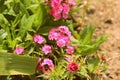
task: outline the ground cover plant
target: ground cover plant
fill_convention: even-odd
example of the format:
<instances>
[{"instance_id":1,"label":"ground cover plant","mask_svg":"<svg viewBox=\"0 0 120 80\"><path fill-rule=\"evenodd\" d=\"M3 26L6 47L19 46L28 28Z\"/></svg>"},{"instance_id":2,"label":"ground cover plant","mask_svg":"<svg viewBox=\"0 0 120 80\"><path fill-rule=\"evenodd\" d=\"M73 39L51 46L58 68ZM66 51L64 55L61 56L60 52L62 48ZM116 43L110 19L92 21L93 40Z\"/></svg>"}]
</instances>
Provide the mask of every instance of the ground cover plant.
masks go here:
<instances>
[{"instance_id":1,"label":"ground cover plant","mask_svg":"<svg viewBox=\"0 0 120 80\"><path fill-rule=\"evenodd\" d=\"M99 79L99 74L101 74L105 71L106 67L105 63L99 58L97 54L100 52L97 52L97 51L100 45L100 44L104 42L108 36L104 35L95 39L93 37L94 27L91 25L86 26L83 30L77 31L75 29L76 27L80 27L72 19L72 12L76 11L78 7L74 8L78 3L82 3L82 0L27 0L1 0L0 3L0 62L1 66L0 67L0 71L1 79L8 80L24 79L29 80L84 80L95 80ZM15 75L19 75L20 76L15 76Z\"/></svg>"}]
</instances>

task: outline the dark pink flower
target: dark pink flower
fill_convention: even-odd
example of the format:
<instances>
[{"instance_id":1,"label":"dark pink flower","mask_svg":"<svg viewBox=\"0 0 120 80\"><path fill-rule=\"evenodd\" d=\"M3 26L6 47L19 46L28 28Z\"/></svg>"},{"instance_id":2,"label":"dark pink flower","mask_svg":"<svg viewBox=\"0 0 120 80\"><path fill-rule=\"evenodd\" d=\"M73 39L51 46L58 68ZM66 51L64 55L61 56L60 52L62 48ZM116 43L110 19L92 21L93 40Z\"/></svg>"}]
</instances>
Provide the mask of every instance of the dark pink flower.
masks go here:
<instances>
[{"instance_id":1,"label":"dark pink flower","mask_svg":"<svg viewBox=\"0 0 120 80\"><path fill-rule=\"evenodd\" d=\"M40 63L37 68L38 71L42 71L43 69L43 67Z\"/></svg>"},{"instance_id":2,"label":"dark pink flower","mask_svg":"<svg viewBox=\"0 0 120 80\"><path fill-rule=\"evenodd\" d=\"M20 47L16 47L14 51L14 53L18 54L22 54L24 52L24 48Z\"/></svg>"},{"instance_id":3,"label":"dark pink flower","mask_svg":"<svg viewBox=\"0 0 120 80\"><path fill-rule=\"evenodd\" d=\"M60 5L63 0L51 0L50 6L53 8L57 7L56 6Z\"/></svg>"},{"instance_id":4,"label":"dark pink flower","mask_svg":"<svg viewBox=\"0 0 120 80\"><path fill-rule=\"evenodd\" d=\"M42 71L44 73L49 73L53 70L51 69L54 69L54 65L52 60L48 58L44 58L42 62L42 59L40 62L38 61L39 64L38 65L37 69L40 71Z\"/></svg>"},{"instance_id":5,"label":"dark pink flower","mask_svg":"<svg viewBox=\"0 0 120 80\"><path fill-rule=\"evenodd\" d=\"M70 10L70 8L69 4L65 3L63 3L63 9L62 16L65 20L66 19L68 18L68 14Z\"/></svg>"},{"instance_id":6,"label":"dark pink flower","mask_svg":"<svg viewBox=\"0 0 120 80\"><path fill-rule=\"evenodd\" d=\"M57 20L61 18L61 15L63 8L61 4L61 1L63 0L52 0L50 4L52 8L50 11L50 14Z\"/></svg>"},{"instance_id":7,"label":"dark pink flower","mask_svg":"<svg viewBox=\"0 0 120 80\"><path fill-rule=\"evenodd\" d=\"M67 69L69 72L73 72L77 71L79 67L77 63L75 62L71 62L71 63L67 65Z\"/></svg>"},{"instance_id":8,"label":"dark pink flower","mask_svg":"<svg viewBox=\"0 0 120 80\"><path fill-rule=\"evenodd\" d=\"M59 26L58 29L61 33L65 34L70 37L71 36L71 32L70 32L68 27L66 26Z\"/></svg>"},{"instance_id":9,"label":"dark pink flower","mask_svg":"<svg viewBox=\"0 0 120 80\"><path fill-rule=\"evenodd\" d=\"M50 45L44 45L42 48L42 50L45 54L52 53L52 49Z\"/></svg>"},{"instance_id":10,"label":"dark pink flower","mask_svg":"<svg viewBox=\"0 0 120 80\"><path fill-rule=\"evenodd\" d=\"M40 35L36 34L34 37L34 42L39 43L37 44L42 44L44 42L44 38Z\"/></svg>"},{"instance_id":11,"label":"dark pink flower","mask_svg":"<svg viewBox=\"0 0 120 80\"><path fill-rule=\"evenodd\" d=\"M66 52L69 54L75 53L74 52L75 47L73 46L67 46Z\"/></svg>"}]
</instances>

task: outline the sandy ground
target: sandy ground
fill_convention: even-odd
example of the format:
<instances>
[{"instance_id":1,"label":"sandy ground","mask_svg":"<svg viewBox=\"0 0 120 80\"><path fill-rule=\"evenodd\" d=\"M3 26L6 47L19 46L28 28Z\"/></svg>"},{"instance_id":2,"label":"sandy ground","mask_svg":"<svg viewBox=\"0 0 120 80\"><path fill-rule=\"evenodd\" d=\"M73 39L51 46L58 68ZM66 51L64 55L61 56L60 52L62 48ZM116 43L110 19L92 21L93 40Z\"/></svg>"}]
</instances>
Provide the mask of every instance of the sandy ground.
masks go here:
<instances>
[{"instance_id":1,"label":"sandy ground","mask_svg":"<svg viewBox=\"0 0 120 80\"><path fill-rule=\"evenodd\" d=\"M100 1L95 0L91 0L90 6L91 5L92 5L94 10L94 13L93 14L89 14L88 17L88 22L94 24L96 28L96 35L98 35L98 36L106 33L110 35L110 36L106 42L101 46L101 50L106 51L104 52L108 54L105 55L106 60L108 64L108 68L106 72L103 76L103 80L120 80L120 0L98 0Z\"/></svg>"},{"instance_id":2,"label":"sandy ground","mask_svg":"<svg viewBox=\"0 0 120 80\"><path fill-rule=\"evenodd\" d=\"M108 34L111 36L101 45L100 49L106 53L104 56L108 64L108 68L104 75L103 74L103 79L101 80L120 80L120 0L88 0L89 7L92 9L89 11L88 10L87 16L85 15L86 16L85 19L85 24L94 24L94 25L96 28L95 35L99 36L103 34ZM81 23L80 19L75 20L78 21L81 25Z\"/></svg>"}]
</instances>

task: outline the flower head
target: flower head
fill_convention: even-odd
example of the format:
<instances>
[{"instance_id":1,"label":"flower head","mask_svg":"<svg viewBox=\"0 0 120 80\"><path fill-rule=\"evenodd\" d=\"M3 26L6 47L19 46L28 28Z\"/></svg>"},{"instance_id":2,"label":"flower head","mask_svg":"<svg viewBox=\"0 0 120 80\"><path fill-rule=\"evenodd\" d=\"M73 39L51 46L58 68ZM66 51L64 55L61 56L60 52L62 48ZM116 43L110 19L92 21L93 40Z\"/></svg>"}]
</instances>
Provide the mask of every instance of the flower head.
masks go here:
<instances>
[{"instance_id":1,"label":"flower head","mask_svg":"<svg viewBox=\"0 0 120 80\"><path fill-rule=\"evenodd\" d=\"M75 53L74 52L75 47L73 46L67 46L66 52L69 54Z\"/></svg>"},{"instance_id":2,"label":"flower head","mask_svg":"<svg viewBox=\"0 0 120 80\"><path fill-rule=\"evenodd\" d=\"M79 67L77 63L75 62L71 62L71 63L67 65L67 69L69 72L73 72L77 71Z\"/></svg>"},{"instance_id":3,"label":"flower head","mask_svg":"<svg viewBox=\"0 0 120 80\"><path fill-rule=\"evenodd\" d=\"M51 46L46 44L46 46L45 44L42 48L42 50L45 54L52 53L52 51Z\"/></svg>"},{"instance_id":4,"label":"flower head","mask_svg":"<svg viewBox=\"0 0 120 80\"><path fill-rule=\"evenodd\" d=\"M61 33L66 34L69 38L71 35L71 33L68 27L66 26L59 26L58 29Z\"/></svg>"},{"instance_id":5,"label":"flower head","mask_svg":"<svg viewBox=\"0 0 120 80\"><path fill-rule=\"evenodd\" d=\"M20 47L16 47L14 51L14 53L18 54L22 54L24 52L24 48Z\"/></svg>"},{"instance_id":6,"label":"flower head","mask_svg":"<svg viewBox=\"0 0 120 80\"><path fill-rule=\"evenodd\" d=\"M34 42L39 43L37 44L42 44L44 42L44 38L40 35L36 34L34 37Z\"/></svg>"},{"instance_id":7,"label":"flower head","mask_svg":"<svg viewBox=\"0 0 120 80\"><path fill-rule=\"evenodd\" d=\"M69 18L68 17L68 13L70 12L70 8L69 4L65 3L63 3L63 8L62 17L65 19Z\"/></svg>"},{"instance_id":8,"label":"flower head","mask_svg":"<svg viewBox=\"0 0 120 80\"><path fill-rule=\"evenodd\" d=\"M70 42L70 40L68 36L62 36L59 38L58 39L56 42L57 46L62 47L63 47L67 46Z\"/></svg>"},{"instance_id":9,"label":"flower head","mask_svg":"<svg viewBox=\"0 0 120 80\"><path fill-rule=\"evenodd\" d=\"M52 28L49 33L48 38L50 40L57 40L60 36L60 35L57 31L59 30L56 28Z\"/></svg>"},{"instance_id":10,"label":"flower head","mask_svg":"<svg viewBox=\"0 0 120 80\"><path fill-rule=\"evenodd\" d=\"M52 60L48 58L45 58L41 64L42 68L43 67L42 71L45 73L50 73L53 68L54 70L54 65Z\"/></svg>"},{"instance_id":11,"label":"flower head","mask_svg":"<svg viewBox=\"0 0 120 80\"><path fill-rule=\"evenodd\" d=\"M38 61L39 64L38 65L37 69L40 71L42 71L44 73L50 73L53 68L54 70L54 65L52 60L48 58L44 58L43 61L41 59L40 62Z\"/></svg>"}]
</instances>

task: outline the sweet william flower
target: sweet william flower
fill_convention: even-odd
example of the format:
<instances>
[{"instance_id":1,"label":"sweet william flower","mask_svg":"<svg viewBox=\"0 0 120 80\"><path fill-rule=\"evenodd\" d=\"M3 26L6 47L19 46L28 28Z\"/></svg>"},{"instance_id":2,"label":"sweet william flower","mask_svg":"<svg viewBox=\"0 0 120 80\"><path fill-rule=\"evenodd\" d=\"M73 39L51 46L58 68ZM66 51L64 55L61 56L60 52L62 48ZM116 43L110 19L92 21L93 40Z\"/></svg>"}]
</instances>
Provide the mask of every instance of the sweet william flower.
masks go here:
<instances>
[{"instance_id":1,"label":"sweet william flower","mask_svg":"<svg viewBox=\"0 0 120 80\"><path fill-rule=\"evenodd\" d=\"M20 47L16 47L14 51L15 54L22 54L24 52L24 48Z\"/></svg>"},{"instance_id":2,"label":"sweet william flower","mask_svg":"<svg viewBox=\"0 0 120 80\"><path fill-rule=\"evenodd\" d=\"M54 70L54 65L52 60L48 58L45 58L42 63L41 66L43 67L41 68L44 73L50 73L53 68Z\"/></svg>"},{"instance_id":3,"label":"sweet william flower","mask_svg":"<svg viewBox=\"0 0 120 80\"><path fill-rule=\"evenodd\" d=\"M63 6L61 5L61 1L63 0L52 0L50 4L50 6L53 8L50 10L50 14L57 20L61 18L61 14L63 10Z\"/></svg>"},{"instance_id":4,"label":"sweet william flower","mask_svg":"<svg viewBox=\"0 0 120 80\"><path fill-rule=\"evenodd\" d=\"M44 59L41 65L43 66L47 65L52 68L54 68L54 65L52 60L48 58L44 58Z\"/></svg>"},{"instance_id":5,"label":"sweet william flower","mask_svg":"<svg viewBox=\"0 0 120 80\"><path fill-rule=\"evenodd\" d=\"M71 63L67 65L67 69L69 72L73 72L77 71L79 67L77 63L75 62L71 62Z\"/></svg>"},{"instance_id":6,"label":"sweet william flower","mask_svg":"<svg viewBox=\"0 0 120 80\"><path fill-rule=\"evenodd\" d=\"M46 54L52 53L52 49L51 46L46 44L46 46L45 44L42 48L42 51Z\"/></svg>"},{"instance_id":7,"label":"sweet william flower","mask_svg":"<svg viewBox=\"0 0 120 80\"><path fill-rule=\"evenodd\" d=\"M58 29L61 33L66 34L69 38L71 36L71 32L70 32L68 27L66 26L59 26Z\"/></svg>"},{"instance_id":8,"label":"sweet william flower","mask_svg":"<svg viewBox=\"0 0 120 80\"><path fill-rule=\"evenodd\" d=\"M54 65L52 60L48 58L40 59L42 58L38 59L38 65L37 69L38 71L42 71L44 73L50 73L53 68L54 70Z\"/></svg>"},{"instance_id":9,"label":"sweet william flower","mask_svg":"<svg viewBox=\"0 0 120 80\"><path fill-rule=\"evenodd\" d=\"M56 32L59 30L56 28L52 28L49 33L48 38L50 40L56 40L61 36L59 32Z\"/></svg>"},{"instance_id":10,"label":"sweet william flower","mask_svg":"<svg viewBox=\"0 0 120 80\"><path fill-rule=\"evenodd\" d=\"M42 44L44 41L44 39L41 35L37 34L34 36L34 42L39 43L37 44Z\"/></svg>"},{"instance_id":11,"label":"sweet william flower","mask_svg":"<svg viewBox=\"0 0 120 80\"><path fill-rule=\"evenodd\" d=\"M66 52L69 54L75 53L74 52L75 47L73 46L67 46Z\"/></svg>"},{"instance_id":12,"label":"sweet william flower","mask_svg":"<svg viewBox=\"0 0 120 80\"><path fill-rule=\"evenodd\" d=\"M57 39L59 40L56 40L56 42L57 46L61 47L65 47L65 46L69 45L70 41L69 37L67 36L62 36Z\"/></svg>"},{"instance_id":13,"label":"sweet william flower","mask_svg":"<svg viewBox=\"0 0 120 80\"><path fill-rule=\"evenodd\" d=\"M69 4L65 3L63 3L63 8L62 17L65 19L69 18L68 17L68 13L70 12L70 8Z\"/></svg>"}]
</instances>

